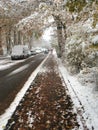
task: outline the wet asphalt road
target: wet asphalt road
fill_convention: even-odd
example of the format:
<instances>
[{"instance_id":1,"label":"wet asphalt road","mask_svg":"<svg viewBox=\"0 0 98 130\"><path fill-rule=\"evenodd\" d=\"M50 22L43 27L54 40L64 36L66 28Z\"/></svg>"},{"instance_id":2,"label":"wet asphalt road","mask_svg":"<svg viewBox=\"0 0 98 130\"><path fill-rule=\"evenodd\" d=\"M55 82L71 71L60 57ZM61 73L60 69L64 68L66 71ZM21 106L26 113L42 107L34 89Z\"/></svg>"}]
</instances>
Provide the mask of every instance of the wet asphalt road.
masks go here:
<instances>
[{"instance_id":1,"label":"wet asphalt road","mask_svg":"<svg viewBox=\"0 0 98 130\"><path fill-rule=\"evenodd\" d=\"M8 107L15 97L16 94L18 93L25 83L30 75L37 67L43 60L46 56L45 54L41 54L37 55L33 57L28 57L30 58L23 60L25 61L20 62L15 65L12 66L12 67L5 70L0 71L0 113L1 115L4 111L4 109L6 109Z\"/></svg>"}]
</instances>

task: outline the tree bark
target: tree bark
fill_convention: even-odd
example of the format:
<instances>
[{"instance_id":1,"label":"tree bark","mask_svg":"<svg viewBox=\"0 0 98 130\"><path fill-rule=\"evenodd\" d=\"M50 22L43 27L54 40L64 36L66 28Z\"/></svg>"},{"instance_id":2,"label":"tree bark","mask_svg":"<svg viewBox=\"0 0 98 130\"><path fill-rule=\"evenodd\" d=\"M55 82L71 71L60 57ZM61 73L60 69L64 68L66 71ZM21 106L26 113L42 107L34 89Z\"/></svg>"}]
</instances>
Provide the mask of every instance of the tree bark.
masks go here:
<instances>
[{"instance_id":1,"label":"tree bark","mask_svg":"<svg viewBox=\"0 0 98 130\"><path fill-rule=\"evenodd\" d=\"M66 26L67 25L63 24L63 27L64 37L65 42L67 37L66 30Z\"/></svg>"},{"instance_id":2,"label":"tree bark","mask_svg":"<svg viewBox=\"0 0 98 130\"><path fill-rule=\"evenodd\" d=\"M15 29L14 32L14 45L17 45L17 33Z\"/></svg>"},{"instance_id":3,"label":"tree bark","mask_svg":"<svg viewBox=\"0 0 98 130\"><path fill-rule=\"evenodd\" d=\"M65 44L67 36L66 31L66 25L65 24L61 25L64 27L61 28L63 28L62 32L63 30L63 36L62 49L62 56L65 50Z\"/></svg>"},{"instance_id":4,"label":"tree bark","mask_svg":"<svg viewBox=\"0 0 98 130\"><path fill-rule=\"evenodd\" d=\"M7 49L7 54L10 54L11 52L11 43L12 45L11 40L11 27L9 27L8 32L6 37Z\"/></svg>"},{"instance_id":5,"label":"tree bark","mask_svg":"<svg viewBox=\"0 0 98 130\"><path fill-rule=\"evenodd\" d=\"M21 44L21 34L19 30L18 33L18 44Z\"/></svg>"},{"instance_id":6,"label":"tree bark","mask_svg":"<svg viewBox=\"0 0 98 130\"><path fill-rule=\"evenodd\" d=\"M0 55L3 55L2 42L2 35L1 37L2 33L2 28L0 26Z\"/></svg>"},{"instance_id":7,"label":"tree bark","mask_svg":"<svg viewBox=\"0 0 98 130\"><path fill-rule=\"evenodd\" d=\"M58 45L59 49L59 57L62 57L63 55L64 50L65 46L65 31L61 20L59 16L54 16L54 19L56 23L57 29Z\"/></svg>"},{"instance_id":8,"label":"tree bark","mask_svg":"<svg viewBox=\"0 0 98 130\"><path fill-rule=\"evenodd\" d=\"M63 39L62 32L62 27L58 26L57 27L57 31L58 41L59 53L59 57L63 56L62 55L62 39L63 41L62 37Z\"/></svg>"}]
</instances>

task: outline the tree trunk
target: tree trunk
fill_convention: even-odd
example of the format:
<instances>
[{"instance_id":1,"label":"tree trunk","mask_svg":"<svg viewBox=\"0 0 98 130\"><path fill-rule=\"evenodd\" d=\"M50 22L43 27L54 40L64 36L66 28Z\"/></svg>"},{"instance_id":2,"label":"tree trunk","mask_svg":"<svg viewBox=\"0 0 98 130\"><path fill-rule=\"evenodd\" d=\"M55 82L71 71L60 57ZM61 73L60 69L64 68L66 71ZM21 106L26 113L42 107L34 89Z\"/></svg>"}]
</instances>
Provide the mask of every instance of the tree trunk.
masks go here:
<instances>
[{"instance_id":1,"label":"tree trunk","mask_svg":"<svg viewBox=\"0 0 98 130\"><path fill-rule=\"evenodd\" d=\"M9 27L8 33L6 37L7 49L7 54L10 54L11 52L11 28Z\"/></svg>"},{"instance_id":2,"label":"tree trunk","mask_svg":"<svg viewBox=\"0 0 98 130\"><path fill-rule=\"evenodd\" d=\"M18 35L18 44L21 44L21 34L19 30Z\"/></svg>"},{"instance_id":3,"label":"tree trunk","mask_svg":"<svg viewBox=\"0 0 98 130\"><path fill-rule=\"evenodd\" d=\"M57 33L58 41L59 53L59 57L63 56L62 55L62 44L63 40L62 31L62 27L61 26L57 26Z\"/></svg>"},{"instance_id":4,"label":"tree trunk","mask_svg":"<svg viewBox=\"0 0 98 130\"><path fill-rule=\"evenodd\" d=\"M17 45L17 33L15 29L14 32L14 45Z\"/></svg>"},{"instance_id":5,"label":"tree trunk","mask_svg":"<svg viewBox=\"0 0 98 130\"><path fill-rule=\"evenodd\" d=\"M63 27L62 21L61 21L59 16L54 16L54 19L56 23L57 29L58 45L59 51L59 57L62 57L63 55L64 50L65 46L65 42L64 38L65 36L63 32L65 31Z\"/></svg>"},{"instance_id":6,"label":"tree trunk","mask_svg":"<svg viewBox=\"0 0 98 130\"><path fill-rule=\"evenodd\" d=\"M67 37L66 30L66 26L67 25L63 24L63 28L64 38L65 42Z\"/></svg>"},{"instance_id":7,"label":"tree trunk","mask_svg":"<svg viewBox=\"0 0 98 130\"><path fill-rule=\"evenodd\" d=\"M1 37L2 33L1 34L2 30L1 32L2 28L0 26L0 55L3 55L2 42L2 35Z\"/></svg>"},{"instance_id":8,"label":"tree trunk","mask_svg":"<svg viewBox=\"0 0 98 130\"><path fill-rule=\"evenodd\" d=\"M62 48L62 56L64 54L65 48L65 44L67 36L66 31L66 25L65 24L61 25L63 26L63 31L62 29L63 33L63 37Z\"/></svg>"},{"instance_id":9,"label":"tree trunk","mask_svg":"<svg viewBox=\"0 0 98 130\"><path fill-rule=\"evenodd\" d=\"M98 91L98 72L95 72L95 82L96 84L95 91Z\"/></svg>"}]
</instances>

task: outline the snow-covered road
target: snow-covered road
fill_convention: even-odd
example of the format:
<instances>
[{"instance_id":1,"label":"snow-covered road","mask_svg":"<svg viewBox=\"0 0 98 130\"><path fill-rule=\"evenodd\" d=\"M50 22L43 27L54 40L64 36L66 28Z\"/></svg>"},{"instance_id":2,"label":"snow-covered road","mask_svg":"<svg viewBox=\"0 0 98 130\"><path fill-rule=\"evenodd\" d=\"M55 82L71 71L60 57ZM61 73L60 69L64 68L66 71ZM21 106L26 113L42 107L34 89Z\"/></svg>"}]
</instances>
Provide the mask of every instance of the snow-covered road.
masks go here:
<instances>
[{"instance_id":1,"label":"snow-covered road","mask_svg":"<svg viewBox=\"0 0 98 130\"><path fill-rule=\"evenodd\" d=\"M11 67L16 64L20 62L23 62L25 60L21 60L13 61L9 58L4 58L6 59L0 59L0 70L3 70Z\"/></svg>"}]
</instances>

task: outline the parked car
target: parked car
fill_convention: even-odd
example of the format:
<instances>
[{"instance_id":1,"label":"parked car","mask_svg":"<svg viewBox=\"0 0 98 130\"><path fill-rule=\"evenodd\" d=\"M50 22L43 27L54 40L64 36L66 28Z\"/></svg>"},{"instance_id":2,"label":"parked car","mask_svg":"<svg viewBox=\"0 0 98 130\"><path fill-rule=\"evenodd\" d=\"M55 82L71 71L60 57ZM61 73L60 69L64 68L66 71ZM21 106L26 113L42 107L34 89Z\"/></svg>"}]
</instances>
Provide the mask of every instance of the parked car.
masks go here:
<instances>
[{"instance_id":1,"label":"parked car","mask_svg":"<svg viewBox=\"0 0 98 130\"><path fill-rule=\"evenodd\" d=\"M29 49L27 45L16 45L12 48L11 59L14 60L19 59L23 59L29 57L30 53Z\"/></svg>"},{"instance_id":2,"label":"parked car","mask_svg":"<svg viewBox=\"0 0 98 130\"><path fill-rule=\"evenodd\" d=\"M35 47L37 48L32 48L31 51L31 55L35 55L42 52L41 48Z\"/></svg>"},{"instance_id":3,"label":"parked car","mask_svg":"<svg viewBox=\"0 0 98 130\"><path fill-rule=\"evenodd\" d=\"M37 54L36 50L31 50L31 55L36 55Z\"/></svg>"},{"instance_id":4,"label":"parked car","mask_svg":"<svg viewBox=\"0 0 98 130\"><path fill-rule=\"evenodd\" d=\"M47 49L43 52L46 54L48 54L49 50Z\"/></svg>"}]
</instances>

